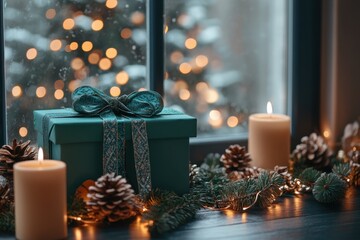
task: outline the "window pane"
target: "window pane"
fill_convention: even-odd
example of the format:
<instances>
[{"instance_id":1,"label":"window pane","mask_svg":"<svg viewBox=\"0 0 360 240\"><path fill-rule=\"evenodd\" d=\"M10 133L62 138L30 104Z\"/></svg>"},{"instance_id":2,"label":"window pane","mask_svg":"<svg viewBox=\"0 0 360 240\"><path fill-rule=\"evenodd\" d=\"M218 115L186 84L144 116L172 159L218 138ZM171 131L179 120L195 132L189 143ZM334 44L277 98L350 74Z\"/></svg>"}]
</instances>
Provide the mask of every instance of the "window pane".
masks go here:
<instances>
[{"instance_id":1,"label":"window pane","mask_svg":"<svg viewBox=\"0 0 360 240\"><path fill-rule=\"evenodd\" d=\"M178 0L165 0L166 26L165 30L166 66L165 95L167 105L177 107L198 118L198 136L208 136L221 135L226 136L247 131L247 121L249 114L256 112L266 112L266 102L271 100L275 113L285 113L287 104L287 0L272 1L264 0L230 0L216 1L190 0L186 1Z\"/></svg>"},{"instance_id":2,"label":"window pane","mask_svg":"<svg viewBox=\"0 0 360 240\"><path fill-rule=\"evenodd\" d=\"M80 0L64 0L60 1L44 0L11 0L4 3L5 58L7 110L8 139L19 138L23 137L35 141L32 113L34 109L41 109L67 107L71 106L71 92L80 85L91 85L117 97L120 93L128 93L146 86L145 78L146 62L145 56L146 48L145 0L98 0L94 1Z\"/></svg>"}]
</instances>

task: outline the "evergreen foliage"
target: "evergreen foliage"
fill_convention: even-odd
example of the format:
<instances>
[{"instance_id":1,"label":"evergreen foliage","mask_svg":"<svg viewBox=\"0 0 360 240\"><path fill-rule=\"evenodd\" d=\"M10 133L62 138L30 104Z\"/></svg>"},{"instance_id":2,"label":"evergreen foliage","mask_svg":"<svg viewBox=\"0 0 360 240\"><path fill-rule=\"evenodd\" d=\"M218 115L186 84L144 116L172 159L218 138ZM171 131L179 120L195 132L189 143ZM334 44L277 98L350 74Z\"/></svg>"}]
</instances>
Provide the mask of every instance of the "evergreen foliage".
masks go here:
<instances>
[{"instance_id":1,"label":"evergreen foliage","mask_svg":"<svg viewBox=\"0 0 360 240\"><path fill-rule=\"evenodd\" d=\"M321 173L321 172L317 170L312 167L310 167L305 169L304 169L299 176L299 178L305 185L310 186L312 187L318 178L320 177Z\"/></svg>"},{"instance_id":2,"label":"evergreen foliage","mask_svg":"<svg viewBox=\"0 0 360 240\"><path fill-rule=\"evenodd\" d=\"M332 172L336 174L342 178L343 179L345 179L350 175L351 171L351 167L349 163L339 163L335 165L334 165L332 169Z\"/></svg>"},{"instance_id":3,"label":"evergreen foliage","mask_svg":"<svg viewBox=\"0 0 360 240\"><path fill-rule=\"evenodd\" d=\"M143 220L149 220L149 229L151 232L162 233L172 230L194 218L195 215L198 209L199 210L201 206L197 200L193 196L189 194L182 196L178 196L172 192L158 190L151 193L151 196L148 202L149 211L145 212L143 216Z\"/></svg>"},{"instance_id":4,"label":"evergreen foliage","mask_svg":"<svg viewBox=\"0 0 360 240\"><path fill-rule=\"evenodd\" d=\"M0 206L0 232L15 232L15 219L14 204L13 204L9 202L5 202L3 206Z\"/></svg>"}]
</instances>

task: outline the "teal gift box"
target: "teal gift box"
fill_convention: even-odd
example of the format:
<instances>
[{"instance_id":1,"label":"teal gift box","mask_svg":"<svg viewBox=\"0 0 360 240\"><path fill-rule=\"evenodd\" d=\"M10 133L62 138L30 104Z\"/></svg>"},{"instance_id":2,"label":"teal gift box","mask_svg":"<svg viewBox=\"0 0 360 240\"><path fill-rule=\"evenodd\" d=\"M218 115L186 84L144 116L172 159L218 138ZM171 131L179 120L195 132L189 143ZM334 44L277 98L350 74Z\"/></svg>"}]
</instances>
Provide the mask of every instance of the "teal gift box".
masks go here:
<instances>
[{"instance_id":1,"label":"teal gift box","mask_svg":"<svg viewBox=\"0 0 360 240\"><path fill-rule=\"evenodd\" d=\"M43 146L43 134L49 134L50 159L63 160L67 165L67 179L68 195L72 196L76 190L85 180L90 179L97 180L103 173L102 151L103 145L103 120L99 117L67 117L51 118L47 128L42 127L42 120L46 114L59 114L66 113L67 109L53 109L49 110L38 110L34 111L34 116L35 128L37 132L37 142L39 146ZM196 137L196 118L179 112L171 115L161 114L151 118L143 118L146 122L150 158L151 176L151 183L153 189L159 188L169 190L181 194L188 192L189 188L189 137ZM137 182L133 152L133 148L131 126L131 119L122 117L118 117L118 121L125 122L125 170L127 179L137 192ZM44 133L43 129L50 129Z\"/></svg>"}]
</instances>

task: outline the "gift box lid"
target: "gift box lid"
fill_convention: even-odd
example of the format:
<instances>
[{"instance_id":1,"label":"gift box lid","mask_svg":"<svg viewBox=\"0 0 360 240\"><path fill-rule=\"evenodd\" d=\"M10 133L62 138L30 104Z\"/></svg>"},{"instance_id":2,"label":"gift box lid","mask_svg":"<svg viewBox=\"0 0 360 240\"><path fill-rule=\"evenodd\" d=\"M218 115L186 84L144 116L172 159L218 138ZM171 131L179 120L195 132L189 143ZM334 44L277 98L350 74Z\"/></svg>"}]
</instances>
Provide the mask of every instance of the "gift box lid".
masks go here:
<instances>
[{"instance_id":1,"label":"gift box lid","mask_svg":"<svg viewBox=\"0 0 360 240\"><path fill-rule=\"evenodd\" d=\"M83 142L95 142L102 141L103 133L103 122L101 118L96 116L92 117L61 117L51 118L49 124L49 140L56 144ZM151 118L142 118L146 121L147 133L149 139L174 138L196 137L196 118L174 110L169 111L165 108L159 115ZM47 114L69 113L69 109L52 109L48 110L34 110L34 120L35 128L39 133L43 134L42 118ZM131 120L137 119L134 117L130 118L126 117L117 117L119 121L125 122L125 131L126 139L131 139ZM165 114L170 112L172 114Z\"/></svg>"}]
</instances>

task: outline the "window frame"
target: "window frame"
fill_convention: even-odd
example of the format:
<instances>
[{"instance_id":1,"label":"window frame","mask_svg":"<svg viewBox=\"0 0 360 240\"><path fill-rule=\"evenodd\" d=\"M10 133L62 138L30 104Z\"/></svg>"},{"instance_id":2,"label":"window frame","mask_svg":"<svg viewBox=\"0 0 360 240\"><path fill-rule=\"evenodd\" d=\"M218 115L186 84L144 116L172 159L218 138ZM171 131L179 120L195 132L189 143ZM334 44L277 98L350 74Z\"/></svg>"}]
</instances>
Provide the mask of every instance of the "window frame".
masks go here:
<instances>
[{"instance_id":1,"label":"window frame","mask_svg":"<svg viewBox=\"0 0 360 240\"><path fill-rule=\"evenodd\" d=\"M320 102L319 98L320 86L320 53L321 31L321 1L305 0L290 0L289 4L288 55L288 112L292 119L292 149L302 136L307 135L311 132L319 130L319 118ZM147 30L148 34L147 53L147 76L149 88L158 92L163 95L164 65L164 0L147 0ZM247 146L247 132L234 137L217 137L213 139L191 139L190 146L190 159L196 163L200 163L208 153L222 153L227 146L235 143ZM1 28L0 39L3 44L0 48L0 52L2 60L1 70L1 80L0 89L1 93L5 93L4 46L3 1L1 1ZM0 140L1 146L7 143L6 135L6 94L1 94L0 104L1 110L0 126L2 126ZM306 94L306 98L302 97Z\"/></svg>"},{"instance_id":2,"label":"window frame","mask_svg":"<svg viewBox=\"0 0 360 240\"><path fill-rule=\"evenodd\" d=\"M0 108L0 127L1 125L0 134L0 146L2 146L7 143L6 142L7 133L6 135L7 128L6 125L6 105L5 78L5 74L4 47L4 33L3 8L3 1L1 0L0 13L0 24L1 28L0 33L0 41L2 45L0 47L0 55L1 59L0 74L1 74L0 79Z\"/></svg>"}]
</instances>

